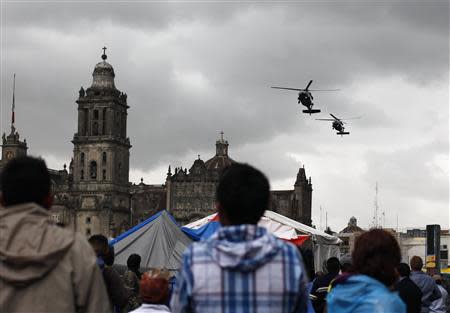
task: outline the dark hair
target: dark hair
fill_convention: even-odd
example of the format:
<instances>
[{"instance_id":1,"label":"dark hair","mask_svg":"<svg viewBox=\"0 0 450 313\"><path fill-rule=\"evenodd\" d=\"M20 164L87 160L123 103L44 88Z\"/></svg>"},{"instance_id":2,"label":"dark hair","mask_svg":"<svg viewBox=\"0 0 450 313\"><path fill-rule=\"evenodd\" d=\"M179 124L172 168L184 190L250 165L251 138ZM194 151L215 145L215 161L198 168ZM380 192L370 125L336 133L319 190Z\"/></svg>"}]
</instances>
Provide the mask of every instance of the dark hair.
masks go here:
<instances>
[{"instance_id":1,"label":"dark hair","mask_svg":"<svg viewBox=\"0 0 450 313\"><path fill-rule=\"evenodd\" d=\"M400 276L403 277L408 277L410 274L410 268L408 264L405 263L401 263L397 266L397 270Z\"/></svg>"},{"instance_id":2,"label":"dark hair","mask_svg":"<svg viewBox=\"0 0 450 313\"><path fill-rule=\"evenodd\" d=\"M108 250L108 240L105 236L100 234L95 234L97 235L92 235L88 240L88 241L91 245L98 256L104 259L105 256Z\"/></svg>"},{"instance_id":3,"label":"dark hair","mask_svg":"<svg viewBox=\"0 0 450 313\"><path fill-rule=\"evenodd\" d=\"M421 271L423 267L423 261L421 257L417 256L413 256L410 261L411 269L414 271Z\"/></svg>"},{"instance_id":4,"label":"dark hair","mask_svg":"<svg viewBox=\"0 0 450 313\"><path fill-rule=\"evenodd\" d=\"M353 259L355 272L369 276L378 280L387 286L391 286L396 281L396 275L395 268L399 265L401 258L400 250L397 240L389 233L380 229L372 229L358 237L356 241L354 250L352 255Z\"/></svg>"},{"instance_id":5,"label":"dark hair","mask_svg":"<svg viewBox=\"0 0 450 313\"><path fill-rule=\"evenodd\" d=\"M327 260L326 265L327 271L330 273L338 273L340 269L340 263L339 259L335 257L332 257Z\"/></svg>"},{"instance_id":6,"label":"dark hair","mask_svg":"<svg viewBox=\"0 0 450 313\"><path fill-rule=\"evenodd\" d=\"M227 218L231 224L255 224L259 221L265 210L268 209L270 194L270 190L269 181L263 173L247 164L234 163L225 170L219 182L216 192L216 199L223 210Z\"/></svg>"},{"instance_id":7,"label":"dark hair","mask_svg":"<svg viewBox=\"0 0 450 313\"><path fill-rule=\"evenodd\" d=\"M99 245L103 247L107 247L108 245L108 240L105 236L100 234L95 234L97 235L93 235L88 239L89 243L94 244L94 243Z\"/></svg>"},{"instance_id":8,"label":"dark hair","mask_svg":"<svg viewBox=\"0 0 450 313\"><path fill-rule=\"evenodd\" d=\"M43 206L45 198L50 194L51 183L50 176L44 160L26 156L15 158L8 162L1 173L1 187L2 195L5 206L9 206L24 203L33 202Z\"/></svg>"},{"instance_id":9,"label":"dark hair","mask_svg":"<svg viewBox=\"0 0 450 313\"><path fill-rule=\"evenodd\" d=\"M128 257L127 262L127 267L133 269L139 269L141 261L141 257L137 254L132 254Z\"/></svg>"}]
</instances>

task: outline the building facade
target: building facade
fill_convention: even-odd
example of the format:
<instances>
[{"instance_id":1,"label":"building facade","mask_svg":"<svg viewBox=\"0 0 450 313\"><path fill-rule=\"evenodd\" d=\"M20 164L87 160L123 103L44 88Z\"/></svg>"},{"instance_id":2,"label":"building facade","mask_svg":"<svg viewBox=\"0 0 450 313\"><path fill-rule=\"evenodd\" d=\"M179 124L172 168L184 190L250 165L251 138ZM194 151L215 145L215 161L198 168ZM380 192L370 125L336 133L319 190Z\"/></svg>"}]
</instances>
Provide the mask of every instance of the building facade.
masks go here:
<instances>
[{"instance_id":1,"label":"building facade","mask_svg":"<svg viewBox=\"0 0 450 313\"><path fill-rule=\"evenodd\" d=\"M116 88L114 80L115 76L113 67L106 61L107 57L103 52L102 61L94 66L92 85L85 90L82 86L77 97L78 126L72 140L73 146L73 156L67 169L66 163L61 170L50 170L54 203L50 213L56 221L88 236L99 233L113 237L162 210L167 209L181 225L196 220L214 212L215 190L223 169L235 162L228 154L229 143L222 136L216 143L216 154L205 162L199 158L195 160L190 168L176 168L172 171L170 165L165 183L158 185L136 184L129 183L129 161L131 144L127 134L127 95ZM280 190L271 192L271 210L311 226L311 199L312 191L311 178L307 179L304 167L300 168L293 190ZM11 134L2 136L2 159L0 163L0 175L2 168L10 159L27 154L27 141L20 141L18 133L12 123Z\"/></svg>"},{"instance_id":2,"label":"building facade","mask_svg":"<svg viewBox=\"0 0 450 313\"><path fill-rule=\"evenodd\" d=\"M166 181L167 195L167 202L166 207L181 224L186 224L216 212L215 205L215 191L222 171L228 166L236 162L228 156L229 145L228 141L224 140L222 132L221 138L216 141L216 152L214 156L205 162L198 157L189 169L180 167L175 169L173 174L170 167L168 172ZM304 167L299 169L293 190L279 190L271 191L271 198L270 209L288 217L311 226L311 212L312 190L311 178L307 179Z\"/></svg>"}]
</instances>

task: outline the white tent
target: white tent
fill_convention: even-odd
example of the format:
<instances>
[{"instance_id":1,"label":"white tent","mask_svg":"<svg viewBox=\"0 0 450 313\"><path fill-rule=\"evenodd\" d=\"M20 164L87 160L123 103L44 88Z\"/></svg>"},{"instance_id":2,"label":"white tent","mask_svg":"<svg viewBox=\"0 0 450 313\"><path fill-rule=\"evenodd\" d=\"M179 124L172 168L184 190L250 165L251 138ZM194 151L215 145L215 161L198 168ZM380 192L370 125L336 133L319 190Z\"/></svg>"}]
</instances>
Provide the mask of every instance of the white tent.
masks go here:
<instances>
[{"instance_id":1,"label":"white tent","mask_svg":"<svg viewBox=\"0 0 450 313\"><path fill-rule=\"evenodd\" d=\"M340 257L340 252L339 245L342 241L338 238L318 230L286 217L278 213L268 210L267 210L257 225L264 227L278 238L302 244L305 241L306 237L310 239L313 251L315 268L316 271L322 271L324 262L331 257ZM199 229L210 223L217 222L217 212L204 218L186 225L182 228L194 229L193 230Z\"/></svg>"},{"instance_id":2,"label":"white tent","mask_svg":"<svg viewBox=\"0 0 450 313\"><path fill-rule=\"evenodd\" d=\"M118 265L126 266L128 257L133 253L139 254L142 259L141 267L146 269L151 268L164 268L174 272L180 268L182 259L182 255L187 246L193 241L182 232L172 216L166 211L161 211L109 242L114 245L115 251L115 264Z\"/></svg>"}]
</instances>

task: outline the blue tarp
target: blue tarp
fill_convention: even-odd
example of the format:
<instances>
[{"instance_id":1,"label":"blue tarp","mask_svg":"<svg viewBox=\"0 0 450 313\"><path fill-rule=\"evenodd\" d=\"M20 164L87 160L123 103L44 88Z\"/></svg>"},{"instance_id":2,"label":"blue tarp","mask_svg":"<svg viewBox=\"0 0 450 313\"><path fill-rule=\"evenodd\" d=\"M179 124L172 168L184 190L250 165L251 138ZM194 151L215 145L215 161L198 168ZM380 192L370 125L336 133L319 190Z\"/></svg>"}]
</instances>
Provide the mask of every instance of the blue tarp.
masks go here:
<instances>
[{"instance_id":1,"label":"blue tarp","mask_svg":"<svg viewBox=\"0 0 450 313\"><path fill-rule=\"evenodd\" d=\"M180 229L189 237L193 240L196 241L203 240L208 238L216 232L220 227L221 226L219 222L215 221L211 221L197 229L192 229L184 227Z\"/></svg>"}]
</instances>

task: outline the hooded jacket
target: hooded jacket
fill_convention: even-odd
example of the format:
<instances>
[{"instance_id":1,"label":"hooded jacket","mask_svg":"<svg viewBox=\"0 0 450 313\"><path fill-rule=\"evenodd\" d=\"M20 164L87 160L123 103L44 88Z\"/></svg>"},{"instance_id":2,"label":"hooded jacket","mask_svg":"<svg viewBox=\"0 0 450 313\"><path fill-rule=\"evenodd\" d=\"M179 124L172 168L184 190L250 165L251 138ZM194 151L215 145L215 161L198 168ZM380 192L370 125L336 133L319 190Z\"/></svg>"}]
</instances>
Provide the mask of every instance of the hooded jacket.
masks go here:
<instances>
[{"instance_id":1,"label":"hooded jacket","mask_svg":"<svg viewBox=\"0 0 450 313\"><path fill-rule=\"evenodd\" d=\"M92 248L82 235L60 227L55 224L48 211L33 203L28 203L9 207L0 207L0 311L5 313L16 312L111 312L102 276Z\"/></svg>"},{"instance_id":2,"label":"hooded jacket","mask_svg":"<svg viewBox=\"0 0 450 313\"><path fill-rule=\"evenodd\" d=\"M183 257L183 264L177 280L172 298L171 306L172 312L248 312L270 313L285 312L305 312L308 299L306 288L306 277L303 267L301 257L295 246L277 239L263 228L253 225L224 226L206 241L194 243L188 248Z\"/></svg>"},{"instance_id":3,"label":"hooded jacket","mask_svg":"<svg viewBox=\"0 0 450 313\"><path fill-rule=\"evenodd\" d=\"M365 275L351 275L339 277L333 284L333 286L327 297L327 310L331 313L365 313L369 312L374 313L406 313L406 306L395 292L391 292L384 284L375 279Z\"/></svg>"}]
</instances>

